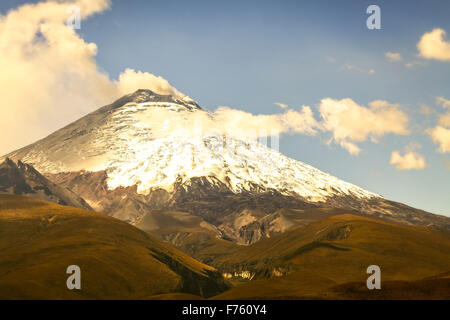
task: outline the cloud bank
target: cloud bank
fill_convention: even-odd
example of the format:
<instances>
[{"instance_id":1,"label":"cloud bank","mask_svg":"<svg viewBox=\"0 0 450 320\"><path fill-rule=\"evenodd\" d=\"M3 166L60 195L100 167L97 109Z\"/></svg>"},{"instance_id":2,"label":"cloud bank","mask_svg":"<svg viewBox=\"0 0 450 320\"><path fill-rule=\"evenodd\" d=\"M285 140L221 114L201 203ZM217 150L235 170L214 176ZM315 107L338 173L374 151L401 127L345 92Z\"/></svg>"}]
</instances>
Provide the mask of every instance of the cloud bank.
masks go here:
<instances>
[{"instance_id":1,"label":"cloud bank","mask_svg":"<svg viewBox=\"0 0 450 320\"><path fill-rule=\"evenodd\" d=\"M89 112L94 108L108 103L124 94L129 93L139 88L148 88L158 93L183 96L164 79L148 73L127 69L115 80L111 80L108 75L101 71L95 60L98 48L96 44L86 42L71 28L65 24L70 15L66 10L72 5L79 6L83 20L108 9L111 4L109 0L80 0L76 1L49 1L23 5L0 17L0 95L2 99L0 110L0 155L20 146L33 142L35 138L44 136Z\"/></svg>"},{"instance_id":2,"label":"cloud bank","mask_svg":"<svg viewBox=\"0 0 450 320\"><path fill-rule=\"evenodd\" d=\"M241 140L254 140L271 136L277 136L281 134L296 134L315 135L318 131L318 124L310 107L304 105L299 111L290 109L278 114L255 114L223 106L211 113L204 111L199 111L190 113L174 112L165 108L150 108L144 115L140 116L138 120L148 126L154 132L155 136L164 138L168 136L178 136L182 138L191 137L219 136L222 138L226 138L230 137Z\"/></svg>"}]
</instances>

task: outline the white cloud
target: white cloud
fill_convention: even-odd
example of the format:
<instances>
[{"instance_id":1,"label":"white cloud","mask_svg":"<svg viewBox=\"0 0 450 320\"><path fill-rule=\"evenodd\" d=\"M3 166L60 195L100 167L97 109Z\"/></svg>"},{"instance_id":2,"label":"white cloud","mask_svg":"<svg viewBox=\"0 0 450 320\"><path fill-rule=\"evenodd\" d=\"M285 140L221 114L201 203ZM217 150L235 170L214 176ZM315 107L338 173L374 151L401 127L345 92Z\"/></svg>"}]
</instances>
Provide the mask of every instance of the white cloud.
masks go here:
<instances>
[{"instance_id":1,"label":"white cloud","mask_svg":"<svg viewBox=\"0 0 450 320\"><path fill-rule=\"evenodd\" d=\"M390 62L400 62L404 60L403 56L399 53L395 52L386 52L385 54L385 58ZM405 62L404 65L407 68L412 68L416 66L421 66L425 64L423 61L408 61L410 62Z\"/></svg>"},{"instance_id":2,"label":"white cloud","mask_svg":"<svg viewBox=\"0 0 450 320\"><path fill-rule=\"evenodd\" d=\"M373 69L369 69L368 71L357 66L349 64L346 64L343 66L345 70L352 71L356 71L362 73L366 73L370 75L375 74L375 70Z\"/></svg>"},{"instance_id":3,"label":"white cloud","mask_svg":"<svg viewBox=\"0 0 450 320\"><path fill-rule=\"evenodd\" d=\"M276 105L283 109L287 109L288 107L288 105L283 103L277 102L274 104Z\"/></svg>"},{"instance_id":4,"label":"white cloud","mask_svg":"<svg viewBox=\"0 0 450 320\"><path fill-rule=\"evenodd\" d=\"M359 154L361 150L356 144L345 140L338 141L338 143L342 148L343 148L348 151L351 155L357 155Z\"/></svg>"},{"instance_id":5,"label":"white cloud","mask_svg":"<svg viewBox=\"0 0 450 320\"><path fill-rule=\"evenodd\" d=\"M381 100L376 100L369 103L369 107L359 105L351 99L334 100L330 98L326 98L321 100L319 108L320 114L323 120L320 124L322 130L331 132L333 140L354 155L359 154L360 149L355 143L365 141L369 139L374 142L379 138L386 134L390 133L404 135L409 133L408 126L408 117L404 112L400 110L398 105L389 103Z\"/></svg>"},{"instance_id":6,"label":"white cloud","mask_svg":"<svg viewBox=\"0 0 450 320\"><path fill-rule=\"evenodd\" d=\"M219 107L214 113L215 127L222 126L222 131L227 132L232 132L236 135L243 137L262 136L267 135L268 131L283 133L295 133L313 135L317 133L318 124L309 106L303 106L300 111L290 109L280 114L258 115L254 115L248 112L227 107Z\"/></svg>"},{"instance_id":7,"label":"white cloud","mask_svg":"<svg viewBox=\"0 0 450 320\"><path fill-rule=\"evenodd\" d=\"M392 62L401 61L403 59L400 53L390 52L386 52L385 56L387 60L391 61Z\"/></svg>"},{"instance_id":8,"label":"white cloud","mask_svg":"<svg viewBox=\"0 0 450 320\"><path fill-rule=\"evenodd\" d=\"M138 89L150 89L155 92L159 94L166 95L171 95L178 98L182 98L186 96L181 93L175 88L171 86L169 82L160 76L156 76L147 72L136 71L128 68L124 72L119 75L118 81L113 81L117 86L120 95L124 95L133 92Z\"/></svg>"},{"instance_id":9,"label":"white cloud","mask_svg":"<svg viewBox=\"0 0 450 320\"><path fill-rule=\"evenodd\" d=\"M421 170L426 168L426 162L425 158L421 155L413 151L405 152L402 156L399 151L393 151L391 155L390 164L395 166L396 170Z\"/></svg>"},{"instance_id":10,"label":"white cloud","mask_svg":"<svg viewBox=\"0 0 450 320\"><path fill-rule=\"evenodd\" d=\"M201 119L203 128L216 130L241 137L255 137L266 136L272 132L314 135L319 131L326 133L330 132L332 136L328 143L334 142L353 155L358 155L361 150L357 143L369 140L376 143L380 137L390 133L404 135L409 134L408 125L409 120L407 115L399 109L399 105L380 100L376 100L369 103L369 107L359 105L351 99L336 100L329 98L321 99L319 107L320 121L315 118L310 106L303 106L300 111L288 109L279 114L256 115L240 110L220 106L213 114L214 118L214 123L209 123L210 118ZM411 150L417 146L410 145ZM180 127L175 123L175 127Z\"/></svg>"},{"instance_id":11,"label":"white cloud","mask_svg":"<svg viewBox=\"0 0 450 320\"><path fill-rule=\"evenodd\" d=\"M436 126L435 128L429 129L428 128L427 132L431 137L434 143L439 144L439 148L438 151L443 153L450 152L450 129L448 129L442 126Z\"/></svg>"},{"instance_id":12,"label":"white cloud","mask_svg":"<svg viewBox=\"0 0 450 320\"><path fill-rule=\"evenodd\" d=\"M410 68L412 68L416 66L422 66L426 64L422 61L412 61L410 62L405 63L405 67Z\"/></svg>"},{"instance_id":13,"label":"white cloud","mask_svg":"<svg viewBox=\"0 0 450 320\"><path fill-rule=\"evenodd\" d=\"M295 110L287 110L283 113L271 114L255 114L223 106L211 113L204 111L194 112L187 115L184 113L174 113L173 111L163 108L151 108L144 115L139 117L140 122L151 128L155 136L167 136L168 134L182 137L191 136L218 135L227 137L229 136L242 140L255 139L282 134L291 134L295 133L309 135L316 135L318 125L310 108L304 105L299 111Z\"/></svg>"},{"instance_id":14,"label":"white cloud","mask_svg":"<svg viewBox=\"0 0 450 320\"><path fill-rule=\"evenodd\" d=\"M434 143L439 144L438 151L443 153L450 152L450 113L448 112L439 116L439 125L433 128L429 128L426 132L430 135ZM442 97L436 97L436 103L443 106L445 108L450 108L450 101Z\"/></svg>"},{"instance_id":15,"label":"white cloud","mask_svg":"<svg viewBox=\"0 0 450 320\"><path fill-rule=\"evenodd\" d=\"M436 104L440 105L445 108L450 108L450 100L446 99L443 97L436 97Z\"/></svg>"},{"instance_id":16,"label":"white cloud","mask_svg":"<svg viewBox=\"0 0 450 320\"><path fill-rule=\"evenodd\" d=\"M446 113L448 114L444 114L439 117L439 123L441 126L450 128L450 113Z\"/></svg>"},{"instance_id":17,"label":"white cloud","mask_svg":"<svg viewBox=\"0 0 450 320\"><path fill-rule=\"evenodd\" d=\"M445 40L446 32L442 29L437 28L429 32L424 34L421 38L417 45L418 50L420 56L426 59L432 59L444 61L450 61L450 42Z\"/></svg>"},{"instance_id":18,"label":"white cloud","mask_svg":"<svg viewBox=\"0 0 450 320\"><path fill-rule=\"evenodd\" d=\"M79 6L83 20L110 7L110 0L75 0L73 1L50 1L23 5L0 17L0 95L2 99L0 110L0 134L3 138L0 143L0 155L29 143L51 132L84 115L94 108L112 101L125 93L129 93L139 88L147 88L163 94L170 93L182 95L165 80L150 74L128 69L120 75L118 80L112 80L98 66L95 60L98 48L96 44L86 42L71 28L66 25L69 14L66 9L71 5ZM19 125L22 130L17 130Z\"/></svg>"}]
</instances>

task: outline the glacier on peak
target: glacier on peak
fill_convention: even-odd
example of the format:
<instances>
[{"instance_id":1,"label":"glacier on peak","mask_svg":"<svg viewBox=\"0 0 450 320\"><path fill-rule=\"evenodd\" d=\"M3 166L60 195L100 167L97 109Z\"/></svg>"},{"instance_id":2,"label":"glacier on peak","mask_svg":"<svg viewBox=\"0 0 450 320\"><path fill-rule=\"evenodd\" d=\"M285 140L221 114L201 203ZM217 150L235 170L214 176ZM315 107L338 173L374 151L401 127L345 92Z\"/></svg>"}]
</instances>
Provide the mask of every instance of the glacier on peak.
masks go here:
<instances>
[{"instance_id":1,"label":"glacier on peak","mask_svg":"<svg viewBox=\"0 0 450 320\"><path fill-rule=\"evenodd\" d=\"M106 171L108 177L107 184L109 189L137 185L137 193L148 194L152 189L161 188L171 192L175 181L187 182L190 178L197 177L215 178L222 182L234 193L252 191L256 184L263 190L275 189L285 195L297 195L311 202L324 201L329 197L350 195L359 198L380 197L378 195L346 182L306 164L288 157L255 140L231 135L225 135L214 121L214 116L204 110L190 97L178 99L171 96L159 95L149 90L140 89L119 99L112 104L99 109L31 145L16 151L6 156L31 164L43 173L55 173L81 171Z\"/></svg>"}]
</instances>

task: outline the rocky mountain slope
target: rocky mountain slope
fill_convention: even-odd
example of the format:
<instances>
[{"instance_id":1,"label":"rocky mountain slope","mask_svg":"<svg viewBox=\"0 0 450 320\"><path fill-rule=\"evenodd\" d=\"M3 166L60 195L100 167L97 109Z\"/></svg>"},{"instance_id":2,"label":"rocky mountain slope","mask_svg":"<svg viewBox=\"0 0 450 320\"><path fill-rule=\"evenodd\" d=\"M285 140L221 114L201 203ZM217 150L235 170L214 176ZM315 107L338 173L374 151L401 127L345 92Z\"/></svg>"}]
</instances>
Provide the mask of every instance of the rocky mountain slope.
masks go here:
<instances>
[{"instance_id":1,"label":"rocky mountain slope","mask_svg":"<svg viewBox=\"0 0 450 320\"><path fill-rule=\"evenodd\" d=\"M80 197L69 189L60 186L50 181L42 175L30 165L24 163L19 160L17 163L7 158L0 165L0 193L4 193L20 195L25 195L34 198L49 201L60 204L91 210L91 207Z\"/></svg>"},{"instance_id":2,"label":"rocky mountain slope","mask_svg":"<svg viewBox=\"0 0 450 320\"><path fill-rule=\"evenodd\" d=\"M80 119L33 144L7 155L11 159L23 161L32 165L52 181L72 190L86 200L91 207L138 226L150 210L182 211L198 217L205 223L212 225L219 231L220 237L242 244L250 244L286 230L289 223L282 222L274 213L282 208L302 210L323 207L350 209L362 215L376 217L405 224L434 225L450 228L450 219L435 215L394 202L323 172L311 166L287 157L275 150L257 141L234 135L225 135L218 120L190 98L179 99L169 96L159 95L149 90L138 90ZM168 237L176 238L176 234Z\"/></svg>"}]
</instances>

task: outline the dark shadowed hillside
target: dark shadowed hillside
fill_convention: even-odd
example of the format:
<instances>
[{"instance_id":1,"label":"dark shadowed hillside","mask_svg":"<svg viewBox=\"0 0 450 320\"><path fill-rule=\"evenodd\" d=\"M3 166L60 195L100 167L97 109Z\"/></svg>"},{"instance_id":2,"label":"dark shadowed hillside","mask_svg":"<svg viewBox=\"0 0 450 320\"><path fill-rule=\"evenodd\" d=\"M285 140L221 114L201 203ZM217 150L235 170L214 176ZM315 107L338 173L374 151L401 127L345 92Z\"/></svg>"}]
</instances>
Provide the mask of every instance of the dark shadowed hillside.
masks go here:
<instances>
[{"instance_id":1,"label":"dark shadowed hillside","mask_svg":"<svg viewBox=\"0 0 450 320\"><path fill-rule=\"evenodd\" d=\"M0 194L3 193L21 195L65 205L91 210L92 208L79 196L67 188L56 184L50 181L38 172L35 168L28 164L18 161L16 163L8 158L7 158L2 162L0 162Z\"/></svg>"}]
</instances>

